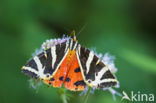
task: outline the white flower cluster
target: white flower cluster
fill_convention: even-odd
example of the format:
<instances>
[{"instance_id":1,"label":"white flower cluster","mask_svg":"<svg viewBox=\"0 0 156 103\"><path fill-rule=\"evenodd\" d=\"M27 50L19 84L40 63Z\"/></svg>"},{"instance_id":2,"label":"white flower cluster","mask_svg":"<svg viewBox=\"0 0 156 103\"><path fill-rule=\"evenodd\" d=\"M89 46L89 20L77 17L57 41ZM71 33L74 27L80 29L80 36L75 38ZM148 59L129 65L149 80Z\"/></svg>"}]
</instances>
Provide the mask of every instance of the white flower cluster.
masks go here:
<instances>
[{"instance_id":1,"label":"white flower cluster","mask_svg":"<svg viewBox=\"0 0 156 103\"><path fill-rule=\"evenodd\" d=\"M116 68L114 63L115 57L116 56L112 56L108 53L106 53L105 52L104 57L102 53L98 54L95 52L95 54L98 58L102 58L101 59L105 64L106 65L107 65L111 72L115 74L117 72L117 68Z\"/></svg>"},{"instance_id":2,"label":"white flower cluster","mask_svg":"<svg viewBox=\"0 0 156 103\"><path fill-rule=\"evenodd\" d=\"M70 39L70 37L67 37L63 36L62 38L54 39L46 40L41 46L42 49L45 50L49 49L51 47L61 43L65 42L65 41Z\"/></svg>"}]
</instances>

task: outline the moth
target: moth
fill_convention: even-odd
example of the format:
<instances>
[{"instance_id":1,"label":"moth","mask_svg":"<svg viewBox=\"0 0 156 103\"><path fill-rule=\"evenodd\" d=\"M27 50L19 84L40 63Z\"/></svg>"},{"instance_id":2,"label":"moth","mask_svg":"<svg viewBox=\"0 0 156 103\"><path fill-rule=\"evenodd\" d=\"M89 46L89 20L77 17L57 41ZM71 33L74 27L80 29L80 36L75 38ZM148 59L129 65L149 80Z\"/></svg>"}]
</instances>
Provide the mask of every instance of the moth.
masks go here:
<instances>
[{"instance_id":1,"label":"moth","mask_svg":"<svg viewBox=\"0 0 156 103\"><path fill-rule=\"evenodd\" d=\"M108 88L117 84L117 80L113 74L104 62L94 54L94 52L89 50L89 49L84 47L79 44L77 40L75 35L71 37L63 42L56 45L52 46L46 50L35 56L30 60L27 63L27 64L22 67L22 72L27 75L33 78L42 80L45 84L50 85L54 87L58 87L58 88L64 85L64 87L72 91L80 91L84 90L86 86L88 86L98 88Z\"/></svg>"}]
</instances>

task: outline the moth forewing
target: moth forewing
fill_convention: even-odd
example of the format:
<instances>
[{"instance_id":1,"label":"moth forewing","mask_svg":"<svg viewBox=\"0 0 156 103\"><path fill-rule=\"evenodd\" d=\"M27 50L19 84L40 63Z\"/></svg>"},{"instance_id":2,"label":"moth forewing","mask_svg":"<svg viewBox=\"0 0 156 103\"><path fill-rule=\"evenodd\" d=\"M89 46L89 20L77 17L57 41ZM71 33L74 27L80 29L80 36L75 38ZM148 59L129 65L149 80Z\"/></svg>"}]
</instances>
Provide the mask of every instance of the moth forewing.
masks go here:
<instances>
[{"instance_id":1,"label":"moth forewing","mask_svg":"<svg viewBox=\"0 0 156 103\"><path fill-rule=\"evenodd\" d=\"M83 78L86 84L87 84L92 87L101 88L110 87L116 85L117 80L115 78L109 69L102 61L101 59L96 56L93 52L86 48L82 47L79 45L77 49L77 52L76 53L80 67Z\"/></svg>"},{"instance_id":2,"label":"moth forewing","mask_svg":"<svg viewBox=\"0 0 156 103\"><path fill-rule=\"evenodd\" d=\"M42 80L46 80L51 78L56 72L63 61L68 53L69 49L66 50L66 47L69 46L68 42L67 42L68 40L60 44L58 44L54 46L53 46L45 51L44 51L41 53L37 55L29 61L26 65L22 67L22 72L27 75L33 77L38 78Z\"/></svg>"}]
</instances>

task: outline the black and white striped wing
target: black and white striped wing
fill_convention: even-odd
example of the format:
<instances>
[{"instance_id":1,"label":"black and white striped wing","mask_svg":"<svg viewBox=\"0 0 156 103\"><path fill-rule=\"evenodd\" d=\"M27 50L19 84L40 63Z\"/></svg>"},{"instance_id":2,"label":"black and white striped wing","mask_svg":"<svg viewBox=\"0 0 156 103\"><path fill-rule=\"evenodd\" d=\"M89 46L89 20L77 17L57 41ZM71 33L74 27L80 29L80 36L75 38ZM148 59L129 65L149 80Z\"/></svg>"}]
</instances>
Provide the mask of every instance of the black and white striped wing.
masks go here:
<instances>
[{"instance_id":1,"label":"black and white striped wing","mask_svg":"<svg viewBox=\"0 0 156 103\"><path fill-rule=\"evenodd\" d=\"M93 52L88 49L83 47L80 44L77 49L77 56L79 63L80 67L84 80L88 85L92 87L103 88L114 86L116 85L117 81L106 65L95 55L94 54Z\"/></svg>"},{"instance_id":2,"label":"black and white striped wing","mask_svg":"<svg viewBox=\"0 0 156 103\"><path fill-rule=\"evenodd\" d=\"M23 65L22 72L25 73L27 75L37 79L37 78L44 79L42 80L48 79L54 75L61 64L65 58L69 50L68 48L69 46L69 40L67 40L67 41L52 47L36 56L32 59L24 66Z\"/></svg>"}]
</instances>

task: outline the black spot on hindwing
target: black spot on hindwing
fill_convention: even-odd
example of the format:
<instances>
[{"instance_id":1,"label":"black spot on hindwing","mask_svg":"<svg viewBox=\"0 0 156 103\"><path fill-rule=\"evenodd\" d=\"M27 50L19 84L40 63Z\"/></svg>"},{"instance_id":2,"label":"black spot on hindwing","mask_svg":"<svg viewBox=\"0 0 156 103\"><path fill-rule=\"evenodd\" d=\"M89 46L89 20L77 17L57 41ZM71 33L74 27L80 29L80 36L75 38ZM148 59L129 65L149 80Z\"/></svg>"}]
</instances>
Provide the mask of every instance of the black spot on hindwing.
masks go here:
<instances>
[{"instance_id":1,"label":"black spot on hindwing","mask_svg":"<svg viewBox=\"0 0 156 103\"><path fill-rule=\"evenodd\" d=\"M79 85L82 86L86 86L86 82L85 84L84 80L82 80L75 82L74 85L79 86Z\"/></svg>"},{"instance_id":2,"label":"black spot on hindwing","mask_svg":"<svg viewBox=\"0 0 156 103\"><path fill-rule=\"evenodd\" d=\"M64 77L62 76L58 78L60 79L58 80L63 81Z\"/></svg>"},{"instance_id":3,"label":"black spot on hindwing","mask_svg":"<svg viewBox=\"0 0 156 103\"><path fill-rule=\"evenodd\" d=\"M65 81L68 82L70 81L70 78L67 77Z\"/></svg>"},{"instance_id":4,"label":"black spot on hindwing","mask_svg":"<svg viewBox=\"0 0 156 103\"><path fill-rule=\"evenodd\" d=\"M77 68L73 71L77 73L78 72L80 72L80 68Z\"/></svg>"},{"instance_id":5,"label":"black spot on hindwing","mask_svg":"<svg viewBox=\"0 0 156 103\"><path fill-rule=\"evenodd\" d=\"M56 79L52 78L51 77L50 81L54 81Z\"/></svg>"}]
</instances>

